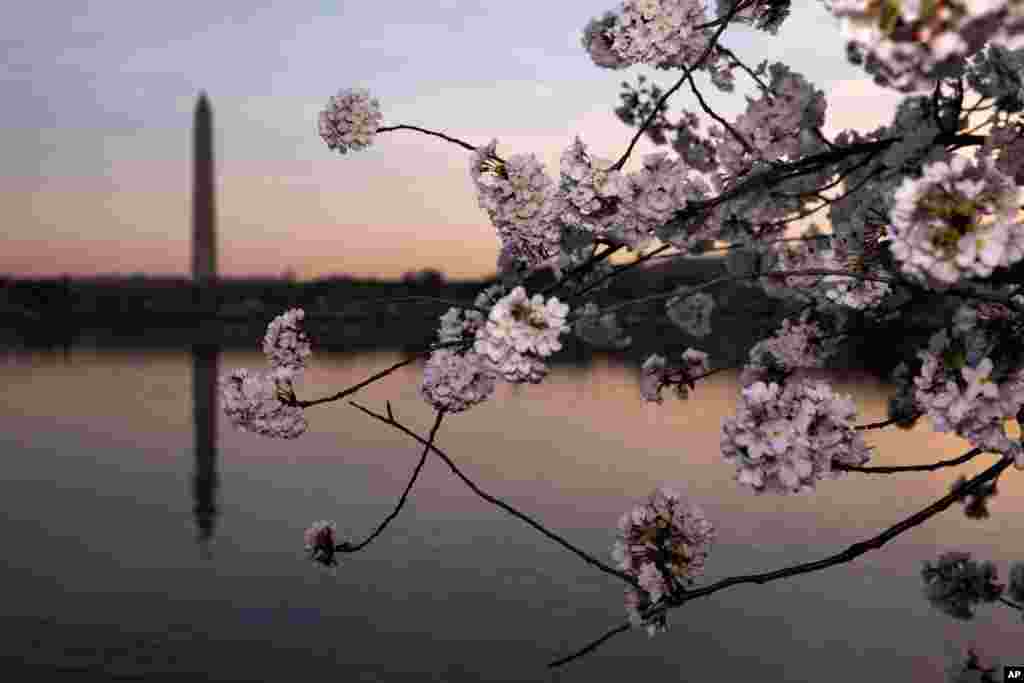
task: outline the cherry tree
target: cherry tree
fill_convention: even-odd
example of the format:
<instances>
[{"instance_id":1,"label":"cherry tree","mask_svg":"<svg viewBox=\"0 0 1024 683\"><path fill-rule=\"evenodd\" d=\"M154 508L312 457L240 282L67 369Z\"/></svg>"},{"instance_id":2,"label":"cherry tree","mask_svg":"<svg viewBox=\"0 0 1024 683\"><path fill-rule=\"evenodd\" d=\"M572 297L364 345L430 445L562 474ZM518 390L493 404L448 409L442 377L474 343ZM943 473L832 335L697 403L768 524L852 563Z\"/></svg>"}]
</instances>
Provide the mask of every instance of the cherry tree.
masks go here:
<instances>
[{"instance_id":1,"label":"cherry tree","mask_svg":"<svg viewBox=\"0 0 1024 683\"><path fill-rule=\"evenodd\" d=\"M652 636L667 629L671 610L743 583L763 584L852 561L960 502L970 516L984 516L999 480L1011 466L1024 471L1024 447L1006 432L1007 421L1024 419L1024 226L1019 217L1024 167L1024 4L1016 0L832 1L825 6L841 20L849 57L882 85L905 94L890 123L867 132L847 129L830 139L823 133L827 95L784 63L751 64L719 42L729 27L740 23L774 34L790 14L788 0L723 0L712 9L699 0L624 0L583 27L581 45L598 68L619 69L638 64L681 74L671 88L625 83L616 117L638 130L618 158L599 157L578 135L563 150L556 179L533 152L499 155L497 138L478 146L438 131L403 124L384 126L380 102L366 90L343 89L330 99L318 122L322 141L342 156L364 149L382 134L408 130L443 140L466 150L469 179L501 242L497 280L471 303L455 302L439 320L437 341L418 355L328 397L300 400L294 392L312 352L301 309L289 310L271 322L262 344L269 366L261 371L235 370L220 379L224 410L238 428L268 437L294 439L308 430L307 410L346 398L405 364L426 358L419 393L437 412L429 433L423 436L396 419L389 403L383 413L350 400L352 406L423 445L422 455L394 510L361 543L339 538L333 522L317 521L305 533L309 558L327 567L369 545L399 513L431 452L481 498L513 515L597 570L622 580L628 621L549 665L561 667L629 628L640 627ZM741 371L735 414L722 422L722 467L734 467L737 484L760 496L815 492L819 482L859 474L892 474L957 467L987 452L998 458L979 475L959 480L948 494L876 535L814 562L697 585L712 551L717 529L695 502L668 488L658 489L622 514L608 564L480 487L436 443L442 421L490 399L498 382L542 384L566 334L603 349L625 349L633 342L617 315L633 306L658 301L673 324L698 339L710 334L715 287L728 282L758 288L779 302L776 332L750 347ZM888 420L859 425L854 400L833 390L828 372L842 347L886 339L920 309L934 313L894 364ZM922 569L924 595L953 618L968 619L982 602L1024 610L1024 563L1015 564L1002 584L996 566L949 552ZM678 259L712 249L726 252L724 276L608 304L599 297L612 279L653 259ZM872 429L912 427L924 416L936 431L955 433L971 447L960 457L927 465L883 465L865 435ZM690 348L672 359L653 347L639 370L640 400L662 403L666 387L685 401L700 380L726 369L702 349ZM692 75L700 70L720 92L733 92L737 78L750 79L759 90L731 122L711 109ZM668 118L668 100L686 86L710 124L702 134L699 114L685 109L675 122ZM622 171L640 136L668 150L647 155L636 173ZM784 237L790 223L823 212L831 231L813 228L797 239ZM988 675L972 652L959 679ZM614 254L633 254L631 263L612 265ZM546 271L554 282L536 284Z\"/></svg>"}]
</instances>

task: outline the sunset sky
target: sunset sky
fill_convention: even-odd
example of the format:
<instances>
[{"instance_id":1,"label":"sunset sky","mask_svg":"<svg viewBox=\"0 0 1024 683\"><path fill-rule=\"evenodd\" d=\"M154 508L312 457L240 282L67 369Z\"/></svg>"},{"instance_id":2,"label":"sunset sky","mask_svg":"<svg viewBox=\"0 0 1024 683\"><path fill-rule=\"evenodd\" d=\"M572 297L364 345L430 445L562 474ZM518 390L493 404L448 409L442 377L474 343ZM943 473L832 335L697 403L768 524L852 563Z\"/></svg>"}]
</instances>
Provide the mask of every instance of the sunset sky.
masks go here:
<instances>
[{"instance_id":1,"label":"sunset sky","mask_svg":"<svg viewBox=\"0 0 1024 683\"><path fill-rule=\"evenodd\" d=\"M478 146L498 137L498 154L535 152L556 177L559 155L577 133L597 156L617 157L623 152L633 131L613 117L621 82L642 73L667 89L679 74L639 66L619 72L595 67L580 45L580 33L589 19L615 7L613 1L573 0L408 0L404 2L326 1L181 3L38 0L3 18L0 90L6 108L0 126L0 194L4 210L0 272L16 276L109 273L187 274L189 266L191 117L199 90L207 90L213 108L218 182L219 269L223 276L277 275L290 268L302 279L332 274L391 277L419 268L434 267L457 279L493 274L499 242L485 212L477 206L467 168L469 152L439 139L404 130L380 135L369 149L341 156L328 150L316 133L317 114L341 87L366 87L380 100L385 125L410 124L444 132ZM901 97L873 86L860 70L848 64L837 23L816 0L794 0L792 15L776 37L744 27L729 29L722 42L752 66L765 58L783 60L827 93L826 130L829 135L849 126L868 131L888 119ZM731 119L741 112L753 85L740 73L735 95L704 90L713 107ZM700 110L692 94L684 90L670 101L670 119L682 109ZM638 169L642 155L658 148L643 140L625 170Z\"/></svg>"}]
</instances>

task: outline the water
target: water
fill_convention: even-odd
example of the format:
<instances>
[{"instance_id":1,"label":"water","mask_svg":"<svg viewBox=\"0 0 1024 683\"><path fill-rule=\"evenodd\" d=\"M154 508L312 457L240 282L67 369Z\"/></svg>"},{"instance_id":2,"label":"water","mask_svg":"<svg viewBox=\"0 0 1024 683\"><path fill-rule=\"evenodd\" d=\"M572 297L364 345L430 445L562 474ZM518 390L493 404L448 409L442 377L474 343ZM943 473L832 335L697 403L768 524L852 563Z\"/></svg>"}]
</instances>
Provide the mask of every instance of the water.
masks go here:
<instances>
[{"instance_id":1,"label":"water","mask_svg":"<svg viewBox=\"0 0 1024 683\"><path fill-rule=\"evenodd\" d=\"M849 564L761 586L745 584L690 603L670 615L671 631L650 640L640 630L622 634L557 673L545 666L625 621L621 585L471 493L437 458L430 458L405 509L381 538L330 575L305 562L301 532L313 519L334 519L345 537L361 540L392 509L422 451L414 441L341 402L309 409L310 432L292 443L235 432L220 414L203 405L215 372L213 356L180 351L107 351L75 347L67 354L0 355L0 445L7 464L0 485L0 536L5 540L0 670L38 676L55 670L84 672L78 680L176 680L187 673L215 680L289 680L310 674L348 681L607 681L641 678L681 681L783 681L942 680L942 671L971 644L1001 664L1019 663L1024 624L1011 608L983 605L972 622L957 622L933 609L921 595L920 563L957 548L996 562L1002 578L1021 555L1019 521L1024 510L1024 487L1013 469L1001 480L989 520L968 520L959 505ZM444 421L437 443L481 486L607 561L618 515L660 483L674 484L702 505L720 532L707 564L707 581L821 559L886 528L945 494L960 471L970 476L994 462L983 455L957 471L844 477L802 497L754 496L736 485L718 450L720 420L735 409L736 375L712 377L689 402L648 405L639 401L635 370L601 359L589 369L557 365L543 386L501 387L490 402ZM317 355L298 392L301 398L326 396L401 359L398 354ZM871 433L878 464L914 464L954 457L966 450L958 438L934 434L925 421L912 433ZM415 390L418 369L408 367L357 394L358 401L381 412L389 399L398 418L424 436L434 420ZM884 419L885 386L852 375L839 387L856 397L863 422ZM219 370L263 365L258 353L220 353Z\"/></svg>"}]
</instances>

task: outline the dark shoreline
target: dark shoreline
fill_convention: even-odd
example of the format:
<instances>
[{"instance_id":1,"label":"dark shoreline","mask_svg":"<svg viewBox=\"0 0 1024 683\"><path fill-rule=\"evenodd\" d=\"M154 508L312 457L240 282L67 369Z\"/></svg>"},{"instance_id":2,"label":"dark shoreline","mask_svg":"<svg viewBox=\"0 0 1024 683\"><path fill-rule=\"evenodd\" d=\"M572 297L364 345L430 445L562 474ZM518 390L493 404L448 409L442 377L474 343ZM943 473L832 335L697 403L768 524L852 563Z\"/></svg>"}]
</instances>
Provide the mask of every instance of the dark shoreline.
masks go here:
<instances>
[{"instance_id":1,"label":"dark shoreline","mask_svg":"<svg viewBox=\"0 0 1024 683\"><path fill-rule=\"evenodd\" d=\"M334 278L298 283L286 280L226 279L212 289L199 288L186 278L121 278L21 280L0 281L0 310L7 324L0 326L0 348L48 349L92 347L118 349L186 349L199 345L236 350L258 350L268 322L289 308L304 307L306 327L317 350L354 353L377 350L417 353L435 341L439 317L450 308L446 302L400 300L407 297L433 297L470 306L479 292L496 281L445 281L439 273L428 271L399 281ZM618 316L619 323L634 343L620 352L597 349L568 334L563 339L563 349L548 360L553 364L589 365L593 356L611 354L638 366L653 352L673 358L690 346L708 352L714 367L741 366L753 344L772 333L787 310L760 289L735 282L708 289L715 299L711 336L700 338L686 334L666 318L663 299L629 307ZM723 258L683 259L625 272L599 294L599 304L608 305L704 282L724 274ZM835 363L836 367L867 370L885 379L897 361L927 340L927 334L909 326L885 348L855 343ZM527 289L535 291L553 281L546 271L530 280Z\"/></svg>"}]
</instances>

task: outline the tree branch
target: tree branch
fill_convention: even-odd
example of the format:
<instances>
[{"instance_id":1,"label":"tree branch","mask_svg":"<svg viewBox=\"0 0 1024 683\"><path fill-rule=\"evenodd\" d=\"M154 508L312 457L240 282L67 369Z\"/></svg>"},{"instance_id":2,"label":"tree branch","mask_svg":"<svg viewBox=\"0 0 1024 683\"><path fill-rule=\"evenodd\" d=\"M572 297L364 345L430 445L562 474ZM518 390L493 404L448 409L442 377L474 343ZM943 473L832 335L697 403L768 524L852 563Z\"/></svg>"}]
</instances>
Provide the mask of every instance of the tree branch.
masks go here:
<instances>
[{"instance_id":1,"label":"tree branch","mask_svg":"<svg viewBox=\"0 0 1024 683\"><path fill-rule=\"evenodd\" d=\"M349 303L349 307L362 307L381 304L388 304L414 301L447 305L447 306L474 310L487 313L487 309L477 307L473 302L462 302L444 298L419 295L410 295L395 297L383 297L372 299L361 299L353 300ZM336 313L313 311L305 311L304 320L340 320L354 317L359 314L347 313Z\"/></svg>"},{"instance_id":2,"label":"tree branch","mask_svg":"<svg viewBox=\"0 0 1024 683\"><path fill-rule=\"evenodd\" d=\"M479 496L488 502L501 508L513 516L523 521L541 533L577 555L589 564L608 574L615 576L634 587L638 586L637 580L629 575L605 564L589 554L573 545L562 537L546 528L538 522L499 499L486 493L466 476L445 453L429 442L397 421L390 419L386 416L376 413L353 401L349 401L350 404L370 416L403 432L426 446L440 457L447 464L454 474Z\"/></svg>"},{"instance_id":3,"label":"tree branch","mask_svg":"<svg viewBox=\"0 0 1024 683\"><path fill-rule=\"evenodd\" d=\"M884 474L904 472L927 471L934 471L946 467L955 466L966 463L985 451L978 447L956 458L923 465L891 466L857 466L833 463L832 469L840 471Z\"/></svg>"},{"instance_id":4,"label":"tree branch","mask_svg":"<svg viewBox=\"0 0 1024 683\"><path fill-rule=\"evenodd\" d=\"M745 275L725 276L689 287L685 294L690 295L716 285L731 282L756 279L762 277L818 276L837 276L863 280L883 282L926 291L924 287L913 282L896 277L885 277L873 274L824 269L802 269L789 271L767 271ZM973 291L969 288L961 287L949 288L946 293L958 296L963 296L1002 304L1015 311L1024 312L1024 305L1018 304L1007 297L1000 296L981 291ZM667 298L679 294L678 288L668 292L663 292L619 303L602 309L599 313L604 314L615 312L631 306Z\"/></svg>"},{"instance_id":5,"label":"tree branch","mask_svg":"<svg viewBox=\"0 0 1024 683\"><path fill-rule=\"evenodd\" d=\"M579 276L584 275L592 269L594 265L608 258L625 247L623 245L619 245L614 247L609 247L599 253L595 253L586 261L575 268L564 277L556 281L540 292L541 295L546 297L549 293L561 287Z\"/></svg>"},{"instance_id":6,"label":"tree branch","mask_svg":"<svg viewBox=\"0 0 1024 683\"><path fill-rule=\"evenodd\" d=\"M631 624L627 622L610 630L583 648L577 651L572 654L550 663L548 668L556 668L568 663L583 656L596 649L602 644L616 635L623 632L630 630Z\"/></svg>"},{"instance_id":7,"label":"tree branch","mask_svg":"<svg viewBox=\"0 0 1024 683\"><path fill-rule=\"evenodd\" d=\"M600 277L589 285L572 295L568 300L575 300L592 290L604 282L626 271L637 267L643 263L653 258L658 254L672 247L670 243L666 243L645 255L639 257L632 262L616 269Z\"/></svg>"},{"instance_id":8,"label":"tree branch","mask_svg":"<svg viewBox=\"0 0 1024 683\"><path fill-rule=\"evenodd\" d=\"M437 413L435 422L428 436L428 443L424 448L422 455L396 506L393 510L364 541L353 546L347 544L336 547L335 551L353 553L362 550L381 534L388 524L397 516L404 505L409 494L423 467L430 450L430 446L434 443L435 436L441 424L445 411L440 409ZM388 404L389 416L391 413L390 404Z\"/></svg>"},{"instance_id":9,"label":"tree branch","mask_svg":"<svg viewBox=\"0 0 1024 683\"><path fill-rule=\"evenodd\" d=\"M880 422L864 424L865 425L857 425L854 430L861 431L883 428L897 423L909 421L909 419L897 418L892 418ZM913 419L920 417L922 413L916 413Z\"/></svg>"},{"instance_id":10,"label":"tree branch","mask_svg":"<svg viewBox=\"0 0 1024 683\"><path fill-rule=\"evenodd\" d=\"M611 166L610 170L621 170L624 166L636 144L647 128L661 112L663 106L671 96L679 89L689 76L692 70L700 66L716 46L717 41L728 25L733 16L743 8L742 3L738 3L728 14L720 19L721 23L704 51L691 67L682 67L684 74L662 97L655 105L651 112L633 137L623 156Z\"/></svg>"},{"instance_id":11,"label":"tree branch","mask_svg":"<svg viewBox=\"0 0 1024 683\"><path fill-rule=\"evenodd\" d=\"M659 604L643 615L644 621L698 598L704 597L735 585L747 583L763 584L780 579L821 570L833 566L851 561L871 550L880 548L893 538L927 520L997 477L1013 463L1012 457L1003 459L965 483L963 487L958 489L872 538L849 546L846 550L821 560L765 573L731 577L702 588L689 590L672 595L666 604ZM619 627L584 647L579 653L590 652L614 635L628 629ZM577 658L578 654L555 661L549 667L554 667Z\"/></svg>"},{"instance_id":12,"label":"tree branch","mask_svg":"<svg viewBox=\"0 0 1024 683\"><path fill-rule=\"evenodd\" d=\"M475 152L477 148L461 140L449 136L439 132L433 131L416 126L400 124L398 125L378 128L377 133L399 130L412 130L441 138L448 141L461 146L471 152Z\"/></svg>"},{"instance_id":13,"label":"tree branch","mask_svg":"<svg viewBox=\"0 0 1024 683\"><path fill-rule=\"evenodd\" d=\"M359 383L330 396L312 400L298 400L291 396L280 396L281 403L288 406L297 406L303 408L339 400L356 392L374 382L385 377L401 367L412 363L423 357L428 356L435 350L447 347L465 345L472 342L461 340L438 344L407 359L399 362Z\"/></svg>"},{"instance_id":14,"label":"tree branch","mask_svg":"<svg viewBox=\"0 0 1024 683\"><path fill-rule=\"evenodd\" d=\"M753 159L757 160L757 152L749 142L730 124L713 110L709 106L698 89L692 77L692 73L687 73L686 76L690 86L691 90L697 98L702 109L731 133L749 155Z\"/></svg>"}]
</instances>

